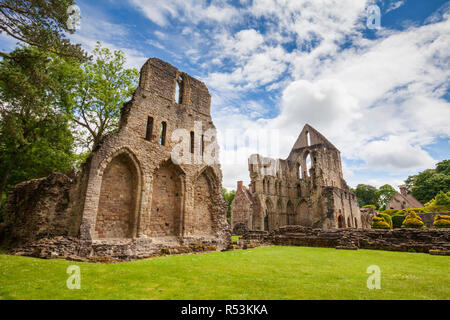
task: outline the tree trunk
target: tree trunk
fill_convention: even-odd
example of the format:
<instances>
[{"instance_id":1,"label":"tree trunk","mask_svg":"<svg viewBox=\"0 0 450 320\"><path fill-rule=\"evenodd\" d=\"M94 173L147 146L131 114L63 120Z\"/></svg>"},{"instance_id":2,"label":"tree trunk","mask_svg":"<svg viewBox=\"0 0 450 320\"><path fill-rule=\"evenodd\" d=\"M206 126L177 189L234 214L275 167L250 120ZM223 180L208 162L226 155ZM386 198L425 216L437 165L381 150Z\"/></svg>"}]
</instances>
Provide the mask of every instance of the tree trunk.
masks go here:
<instances>
[{"instance_id":1,"label":"tree trunk","mask_svg":"<svg viewBox=\"0 0 450 320\"><path fill-rule=\"evenodd\" d=\"M0 178L0 208L3 207L3 197L9 175L9 174L11 170L11 164L9 163L2 174Z\"/></svg>"},{"instance_id":2,"label":"tree trunk","mask_svg":"<svg viewBox=\"0 0 450 320\"><path fill-rule=\"evenodd\" d=\"M3 206L3 198L4 190L6 186L6 184L9 174L9 172L5 172L5 174L3 174L0 180L0 208L4 207Z\"/></svg>"}]
</instances>

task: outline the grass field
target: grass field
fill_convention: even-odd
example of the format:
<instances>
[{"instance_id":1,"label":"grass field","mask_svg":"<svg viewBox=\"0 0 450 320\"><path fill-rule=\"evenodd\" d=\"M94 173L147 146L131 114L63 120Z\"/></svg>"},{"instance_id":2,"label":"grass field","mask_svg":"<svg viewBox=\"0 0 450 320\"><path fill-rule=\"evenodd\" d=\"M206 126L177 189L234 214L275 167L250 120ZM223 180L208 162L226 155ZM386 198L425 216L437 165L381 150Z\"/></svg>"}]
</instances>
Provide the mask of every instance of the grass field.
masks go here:
<instances>
[{"instance_id":1,"label":"grass field","mask_svg":"<svg viewBox=\"0 0 450 320\"><path fill-rule=\"evenodd\" d=\"M261 247L255 249L212 253L197 255L181 255L107 265L71 262L63 260L45 260L23 257L0 255L0 299L450 299L450 257L423 254L365 250L349 251L324 248L294 247ZM69 290L66 286L67 275L66 270L69 265L79 265L81 272L81 290ZM381 290L369 290L366 285L368 275L365 270L371 265L378 265L381 270Z\"/></svg>"}]
</instances>

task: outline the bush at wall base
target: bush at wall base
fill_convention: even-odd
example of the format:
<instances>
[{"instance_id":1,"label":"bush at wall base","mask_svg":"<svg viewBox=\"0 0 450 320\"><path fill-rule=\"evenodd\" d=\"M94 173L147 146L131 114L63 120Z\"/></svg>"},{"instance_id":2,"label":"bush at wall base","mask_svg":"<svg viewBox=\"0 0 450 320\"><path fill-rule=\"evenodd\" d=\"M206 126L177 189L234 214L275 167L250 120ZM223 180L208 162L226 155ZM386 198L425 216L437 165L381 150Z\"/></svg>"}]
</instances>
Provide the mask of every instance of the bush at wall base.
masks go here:
<instances>
[{"instance_id":1,"label":"bush at wall base","mask_svg":"<svg viewBox=\"0 0 450 320\"><path fill-rule=\"evenodd\" d=\"M450 216L448 215L438 215L440 214L436 215L433 225L436 228L450 228Z\"/></svg>"},{"instance_id":2,"label":"bush at wall base","mask_svg":"<svg viewBox=\"0 0 450 320\"><path fill-rule=\"evenodd\" d=\"M390 229L390 227L386 220L381 217L377 216L376 216L372 218L372 228L375 229Z\"/></svg>"},{"instance_id":3,"label":"bush at wall base","mask_svg":"<svg viewBox=\"0 0 450 320\"><path fill-rule=\"evenodd\" d=\"M424 224L421 218L413 211L409 214L408 214L402 224L402 228L423 228L424 226Z\"/></svg>"},{"instance_id":4,"label":"bush at wall base","mask_svg":"<svg viewBox=\"0 0 450 320\"><path fill-rule=\"evenodd\" d=\"M393 228L401 228L404 220L405 220L406 216L407 215L397 214L399 215L394 215L392 218Z\"/></svg>"}]
</instances>

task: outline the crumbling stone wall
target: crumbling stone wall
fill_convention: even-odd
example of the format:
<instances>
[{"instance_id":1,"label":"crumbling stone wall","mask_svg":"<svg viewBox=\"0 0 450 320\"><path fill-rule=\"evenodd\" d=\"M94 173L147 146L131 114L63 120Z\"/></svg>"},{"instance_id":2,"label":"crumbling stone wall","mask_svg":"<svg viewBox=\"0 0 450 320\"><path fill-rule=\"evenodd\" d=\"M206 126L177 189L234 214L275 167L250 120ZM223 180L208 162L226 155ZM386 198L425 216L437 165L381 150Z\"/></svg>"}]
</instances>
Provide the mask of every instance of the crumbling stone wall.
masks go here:
<instances>
[{"instance_id":1,"label":"crumbling stone wall","mask_svg":"<svg viewBox=\"0 0 450 320\"><path fill-rule=\"evenodd\" d=\"M253 208L252 197L251 193L243 186L243 182L239 181L237 184L237 188L235 196L231 204L231 226L233 230L233 233L241 235L244 230L250 230L253 228L252 213Z\"/></svg>"},{"instance_id":2,"label":"crumbling stone wall","mask_svg":"<svg viewBox=\"0 0 450 320\"><path fill-rule=\"evenodd\" d=\"M265 244L292 246L327 247L342 249L367 249L410 252L436 253L432 251L437 251L443 254L450 255L450 230L446 229L399 229L389 230L375 229L371 230L355 229L334 229L330 230L316 229L300 226L284 226L270 233L265 232L249 232L242 237L241 244L251 243L256 245Z\"/></svg>"},{"instance_id":3,"label":"crumbling stone wall","mask_svg":"<svg viewBox=\"0 0 450 320\"><path fill-rule=\"evenodd\" d=\"M122 109L119 129L117 133L106 136L91 154L80 177L71 185L49 180L49 187L37 189L27 182L24 187L18 187L8 200L10 216L8 222L16 231L15 237L24 241L33 240L27 234L28 225L35 223L30 216L36 215L44 231L35 231L33 239L42 237L45 233L76 236L87 249L79 251L86 255L95 254L96 243L111 247L111 252L115 251L123 253L137 251L142 255L152 247L188 245L192 243L206 243L219 249L226 248L231 241L231 231L226 219L226 203L222 195L222 175L219 161L210 161L218 158L218 148L215 136L215 128L210 113L211 96L204 83L180 71L173 66L156 58L151 58L142 66L140 83L132 98ZM64 192L74 195L65 209L59 209ZM37 200L30 204L31 193L35 193ZM30 219L30 223L23 226L22 219ZM58 230L51 224L63 224ZM187 145L187 151L180 148ZM122 249L113 249L120 245ZM54 212L58 218L53 219ZM49 233L52 228L55 232Z\"/></svg>"},{"instance_id":4,"label":"crumbling stone wall","mask_svg":"<svg viewBox=\"0 0 450 320\"><path fill-rule=\"evenodd\" d=\"M3 230L3 240L5 245L19 245L45 237L62 236L77 236L81 220L81 216L76 211L71 210L71 206L76 205L76 200L74 192L72 191L73 187L77 183L65 175L60 173L54 173L45 178L37 179L20 183L13 188L9 193L5 205L5 218Z\"/></svg>"},{"instance_id":5,"label":"crumbling stone wall","mask_svg":"<svg viewBox=\"0 0 450 320\"><path fill-rule=\"evenodd\" d=\"M230 231L226 219L226 205L221 193L222 174L219 163L206 163L203 153L212 145L218 152L217 143L214 138L208 140L205 136L208 130L215 130L210 114L210 96L207 88L203 83L178 70L169 64L158 59L149 59L141 70L141 82L132 99L124 108L118 133L107 137L92 157L80 235L82 239L101 239L96 223L98 214L110 205L116 206L116 201L120 201L123 207L129 210L121 214L131 223L129 237L149 238L158 241L200 241L213 239L225 247L230 240ZM108 168L119 156L127 168L125 176L133 182L135 190L120 190L122 197L118 200L109 198L109 203L102 202L102 186L108 178ZM190 143L189 154L182 154L182 161L173 158L174 149ZM105 183L108 185L121 183L123 189L127 185L120 176L112 175L118 180ZM117 231L109 230L109 238L113 238ZM181 128L187 135L179 137ZM178 100L175 102L177 87L179 87ZM118 228L110 224L109 229Z\"/></svg>"},{"instance_id":6,"label":"crumbling stone wall","mask_svg":"<svg viewBox=\"0 0 450 320\"><path fill-rule=\"evenodd\" d=\"M309 125L305 125L287 159L277 159L267 158L256 154L249 157L249 168L251 183L249 188L252 199L252 210L247 219L251 217L252 223L251 230L261 230L272 231L286 225L299 225L324 229L339 228L363 228L360 211L356 197L350 190L343 178L340 151L334 146L321 134ZM246 205L245 198L237 197L232 212L232 218L241 220L242 210L235 210Z\"/></svg>"}]
</instances>

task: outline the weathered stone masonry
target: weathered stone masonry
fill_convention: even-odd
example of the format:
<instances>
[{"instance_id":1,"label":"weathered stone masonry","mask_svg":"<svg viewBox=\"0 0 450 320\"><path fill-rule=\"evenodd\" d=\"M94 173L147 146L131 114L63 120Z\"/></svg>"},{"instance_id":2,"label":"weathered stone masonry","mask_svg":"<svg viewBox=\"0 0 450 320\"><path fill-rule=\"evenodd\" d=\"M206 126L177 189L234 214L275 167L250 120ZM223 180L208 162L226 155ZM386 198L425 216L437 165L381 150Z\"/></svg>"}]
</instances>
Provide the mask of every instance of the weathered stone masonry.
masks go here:
<instances>
[{"instance_id":1,"label":"weathered stone masonry","mask_svg":"<svg viewBox=\"0 0 450 320\"><path fill-rule=\"evenodd\" d=\"M235 228L238 223L244 223L250 230L271 231L287 225L299 225L310 227L326 229L341 228L370 228L370 225L364 224L361 215L355 196L350 190L343 177L340 154L339 150L317 131L309 125L305 125L287 159L274 159L263 157L259 155L252 155L249 160L249 169L251 181L249 188L250 197L248 197L238 188L237 193L232 205L232 227Z\"/></svg>"},{"instance_id":2,"label":"weathered stone masonry","mask_svg":"<svg viewBox=\"0 0 450 320\"><path fill-rule=\"evenodd\" d=\"M74 236L91 249L82 251L89 255L96 255L95 244L110 246L109 254L120 247L118 255L144 255L161 246L175 246L206 243L219 249L226 248L231 240L229 226L226 221L226 204L221 193L222 172L219 163L207 164L203 158L203 152L211 144L216 144L215 138L207 140L202 134L195 135L199 122L203 133L215 128L210 115L210 94L204 84L163 61L155 58L148 60L142 68L140 82L131 101L124 106L121 112L120 128L117 133L105 137L86 163L83 172L67 191L69 204L60 214L74 217L58 232L51 235ZM174 163L170 154L179 141L171 141L172 133L178 129L183 129L189 134L190 151L189 158L193 159L195 153L200 161L188 163ZM17 227L14 219L22 204L9 198L6 223L6 233ZM44 205L39 212L46 219L54 215L54 205ZM36 206L27 206L27 220L35 214ZM46 233L41 231L40 235L30 236L26 240L36 240ZM52 228L50 223L41 227ZM10 194L17 194L16 188Z\"/></svg>"}]
</instances>

